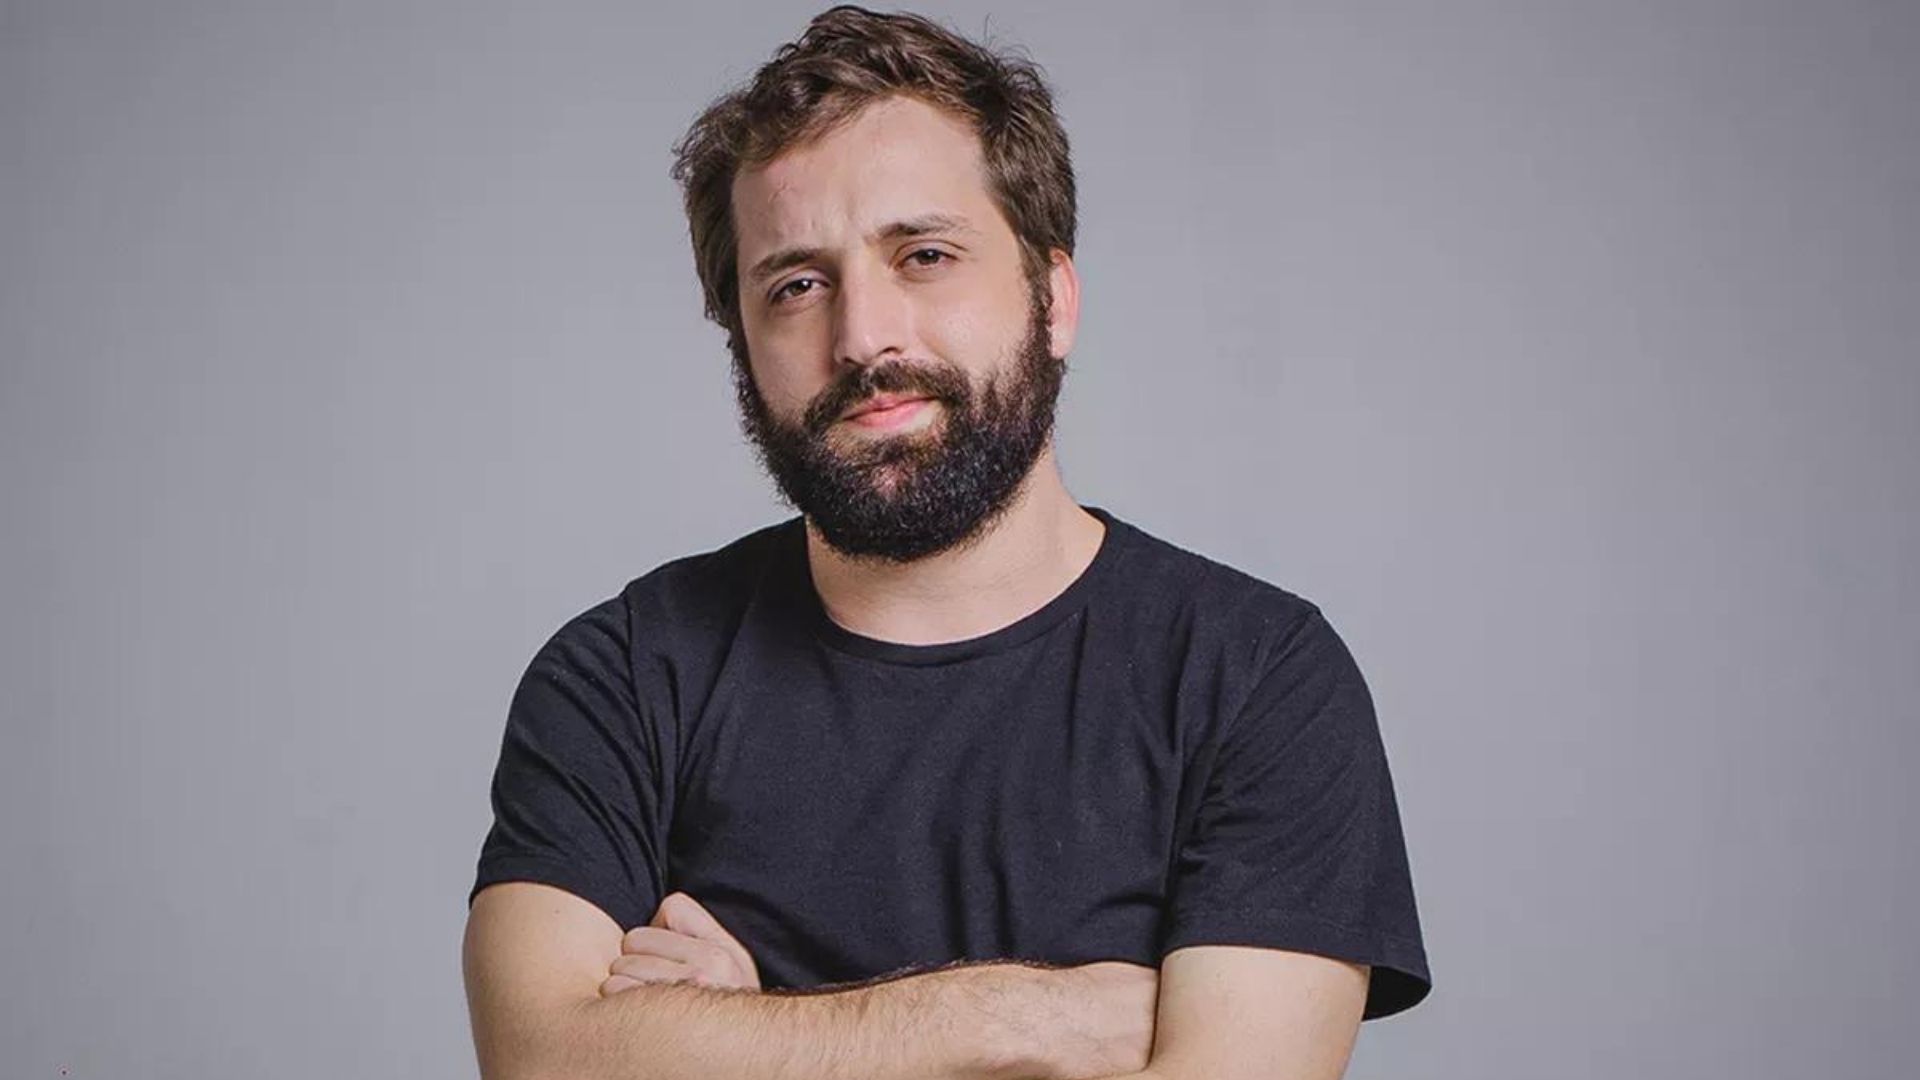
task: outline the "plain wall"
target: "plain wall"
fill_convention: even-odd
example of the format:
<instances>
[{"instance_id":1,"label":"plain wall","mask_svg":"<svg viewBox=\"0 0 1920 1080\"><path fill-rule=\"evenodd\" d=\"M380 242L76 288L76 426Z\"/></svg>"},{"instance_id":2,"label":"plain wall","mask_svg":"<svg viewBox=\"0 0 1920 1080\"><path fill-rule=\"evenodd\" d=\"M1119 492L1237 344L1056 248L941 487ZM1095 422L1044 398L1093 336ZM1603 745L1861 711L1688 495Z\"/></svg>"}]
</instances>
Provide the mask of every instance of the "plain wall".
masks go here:
<instances>
[{"instance_id":1,"label":"plain wall","mask_svg":"<svg viewBox=\"0 0 1920 1080\"><path fill-rule=\"evenodd\" d=\"M1920 1073L1911 1020L1920 988L1914 766L1920 705L1920 9L1910 3L1465 3L944 3L922 11L1030 51L1056 86L1081 180L1083 325L1061 409L1060 454L1076 497L1321 603L1369 676L1394 771L1437 990L1413 1012L1364 1026L1352 1078L1887 1077ZM721 333L703 320L668 149L705 102L747 76L824 4L0 2L0 1076L13 1077L473 1077L457 950L507 700L532 651L565 620L654 566L785 516L737 430Z\"/></svg>"}]
</instances>

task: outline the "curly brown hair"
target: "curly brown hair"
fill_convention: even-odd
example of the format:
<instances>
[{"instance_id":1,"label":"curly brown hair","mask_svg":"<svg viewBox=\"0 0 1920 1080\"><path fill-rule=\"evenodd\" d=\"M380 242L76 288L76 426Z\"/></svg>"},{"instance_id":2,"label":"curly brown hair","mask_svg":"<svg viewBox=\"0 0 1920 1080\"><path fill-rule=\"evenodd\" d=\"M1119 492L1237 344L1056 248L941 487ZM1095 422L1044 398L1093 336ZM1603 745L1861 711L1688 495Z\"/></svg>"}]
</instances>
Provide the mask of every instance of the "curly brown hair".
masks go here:
<instances>
[{"instance_id":1,"label":"curly brown hair","mask_svg":"<svg viewBox=\"0 0 1920 1080\"><path fill-rule=\"evenodd\" d=\"M1054 111L1053 94L1035 63L975 43L922 16L908 12L880 13L844 3L816 15L798 40L781 46L749 83L710 104L675 147L671 175L682 188L697 272L704 292L705 317L727 330L729 350L744 364L746 352L738 291L737 241L731 203L732 184L739 169L761 167L784 152L825 135L873 102L896 95L912 96L966 121L980 137L989 191L1018 240L1030 293L1041 311L1049 306L1047 275L1053 249L1073 254L1076 222L1075 184L1067 137Z\"/></svg>"}]
</instances>

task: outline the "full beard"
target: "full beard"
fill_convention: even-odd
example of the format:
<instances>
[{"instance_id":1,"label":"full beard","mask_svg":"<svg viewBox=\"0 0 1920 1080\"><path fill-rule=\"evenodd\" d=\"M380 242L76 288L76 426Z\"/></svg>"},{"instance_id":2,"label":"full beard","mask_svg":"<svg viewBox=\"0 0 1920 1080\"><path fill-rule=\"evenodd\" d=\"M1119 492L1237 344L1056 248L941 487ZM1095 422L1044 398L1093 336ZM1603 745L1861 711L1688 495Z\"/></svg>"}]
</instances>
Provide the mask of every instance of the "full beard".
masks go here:
<instances>
[{"instance_id":1,"label":"full beard","mask_svg":"<svg viewBox=\"0 0 1920 1080\"><path fill-rule=\"evenodd\" d=\"M784 500L809 518L829 546L847 556L904 564L963 546L983 536L1007 510L1051 437L1065 363L1050 356L1047 310L1036 302L1029 304L1028 326L1007 374L997 372L977 389L961 368L947 362L898 362L853 368L814 398L799 424L774 417L760 394L745 357L736 353L732 370L744 431ZM833 427L846 410L879 392L928 397L939 411L921 430L832 441Z\"/></svg>"}]
</instances>

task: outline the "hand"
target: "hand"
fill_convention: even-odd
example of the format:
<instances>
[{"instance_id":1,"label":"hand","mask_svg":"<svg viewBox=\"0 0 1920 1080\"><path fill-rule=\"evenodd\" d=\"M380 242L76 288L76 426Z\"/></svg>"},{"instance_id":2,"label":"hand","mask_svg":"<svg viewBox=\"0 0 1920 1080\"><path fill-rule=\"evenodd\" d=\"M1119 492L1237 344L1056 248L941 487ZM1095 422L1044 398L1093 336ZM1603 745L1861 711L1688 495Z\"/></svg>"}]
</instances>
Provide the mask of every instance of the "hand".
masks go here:
<instances>
[{"instance_id":1,"label":"hand","mask_svg":"<svg viewBox=\"0 0 1920 1080\"><path fill-rule=\"evenodd\" d=\"M703 907L682 891L665 896L648 926L634 928L622 938L622 955L611 964L608 978L600 984L599 993L604 998L648 982L693 983L697 985L761 990L757 969L748 951Z\"/></svg>"},{"instance_id":2,"label":"hand","mask_svg":"<svg viewBox=\"0 0 1920 1080\"><path fill-rule=\"evenodd\" d=\"M1147 1069L1154 1037L1159 977L1158 969L1122 961L1104 961L1051 971L1061 989L1053 1021L1047 1027L1047 1057L1051 1059L1053 1077L1068 1080L1129 1074Z\"/></svg>"}]
</instances>

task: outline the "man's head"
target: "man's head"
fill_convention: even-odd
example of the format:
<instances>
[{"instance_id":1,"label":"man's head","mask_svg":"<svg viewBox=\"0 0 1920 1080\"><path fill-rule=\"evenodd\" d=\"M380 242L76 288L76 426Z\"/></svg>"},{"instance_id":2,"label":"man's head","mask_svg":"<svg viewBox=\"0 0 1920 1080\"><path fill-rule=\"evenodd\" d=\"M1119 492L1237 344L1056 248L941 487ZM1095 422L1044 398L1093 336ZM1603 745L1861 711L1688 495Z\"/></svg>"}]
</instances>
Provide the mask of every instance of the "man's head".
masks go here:
<instances>
[{"instance_id":1,"label":"man's head","mask_svg":"<svg viewBox=\"0 0 1920 1080\"><path fill-rule=\"evenodd\" d=\"M1009 504L1051 438L1054 405L1077 322L1077 279L1073 270L1074 188L1067 144L1037 69L993 54L915 15L880 15L843 5L817 17L799 41L783 47L747 87L711 105L676 148L675 177L683 186L707 315L727 330L744 427L783 495L810 518L830 545L848 554L908 562L975 539Z\"/></svg>"}]
</instances>

